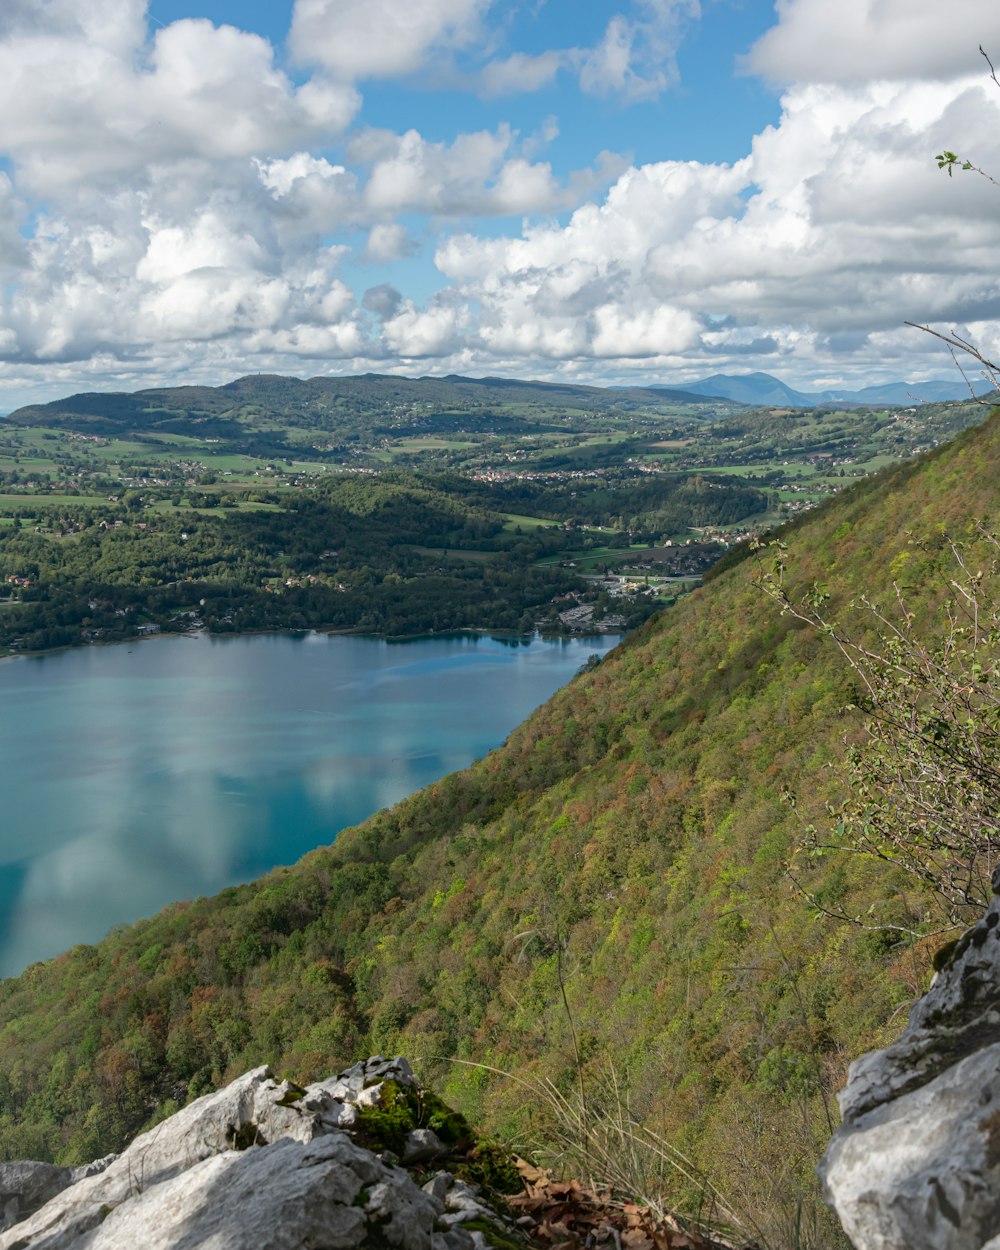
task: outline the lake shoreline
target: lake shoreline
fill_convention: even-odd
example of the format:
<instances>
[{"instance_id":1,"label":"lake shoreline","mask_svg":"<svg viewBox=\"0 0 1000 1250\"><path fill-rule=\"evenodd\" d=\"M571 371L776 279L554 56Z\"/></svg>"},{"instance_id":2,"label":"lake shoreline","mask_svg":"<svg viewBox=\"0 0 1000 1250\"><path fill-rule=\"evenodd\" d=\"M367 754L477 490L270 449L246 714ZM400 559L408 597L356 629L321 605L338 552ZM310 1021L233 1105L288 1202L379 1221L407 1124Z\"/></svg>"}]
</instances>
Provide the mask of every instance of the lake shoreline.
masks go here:
<instances>
[{"instance_id":1,"label":"lake shoreline","mask_svg":"<svg viewBox=\"0 0 1000 1250\"><path fill-rule=\"evenodd\" d=\"M537 638L545 641L582 640L591 638L624 637L628 631L621 628L571 632L534 630L526 632L480 627L468 627L437 631L423 631L412 634L384 634L349 628L326 628L321 627L212 631L205 629L166 631L110 640L97 639L36 650L0 650L0 664L13 659L25 659L104 648L128 646L169 639L209 637L218 639L251 637L313 635L330 637L365 638L396 644L427 640L467 637L494 637L499 639L518 638L527 641Z\"/></svg>"}]
</instances>

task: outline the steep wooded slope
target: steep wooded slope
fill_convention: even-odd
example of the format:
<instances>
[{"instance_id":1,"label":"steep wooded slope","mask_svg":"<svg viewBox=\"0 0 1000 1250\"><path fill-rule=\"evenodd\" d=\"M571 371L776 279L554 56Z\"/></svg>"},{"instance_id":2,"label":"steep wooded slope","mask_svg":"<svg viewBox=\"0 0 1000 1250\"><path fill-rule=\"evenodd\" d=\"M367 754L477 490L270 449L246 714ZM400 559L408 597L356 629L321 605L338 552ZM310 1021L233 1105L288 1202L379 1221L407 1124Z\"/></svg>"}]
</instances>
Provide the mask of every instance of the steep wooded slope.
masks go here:
<instances>
[{"instance_id":1,"label":"steep wooded slope","mask_svg":"<svg viewBox=\"0 0 1000 1250\"><path fill-rule=\"evenodd\" d=\"M843 741L858 725L845 711L847 681L835 649L774 607L754 584L754 560L730 566L675 608L650 622L536 713L487 759L386 811L294 866L211 899L185 904L23 974L0 989L0 1148L9 1156L93 1157L120 1144L140 1123L246 1067L267 1061L300 1080L358 1054L377 1050L418 1055L446 1097L481 1122L503 1130L517 1125L521 1088L448 1062L455 1056L574 1083L574 1048L560 985L565 989L594 1102L611 1064L628 1085L633 1111L702 1165L732 1203L786 1241L803 1197L807 1223L813 1211L812 1171L835 1115L831 1097L853 1055L881 1039L886 1025L925 985L930 941L899 943L895 935L837 924L792 886L785 871L801 819L825 820L824 803L843 794ZM947 448L848 491L785 535L792 584L825 583L834 614L855 594L902 583L921 612L939 597L949 534L960 535L975 516L996 521L1000 426L994 418ZM808 887L822 903L862 912L872 903L917 924L927 903L867 861L805 863ZM799 796L798 814L780 800L786 786Z\"/></svg>"}]
</instances>

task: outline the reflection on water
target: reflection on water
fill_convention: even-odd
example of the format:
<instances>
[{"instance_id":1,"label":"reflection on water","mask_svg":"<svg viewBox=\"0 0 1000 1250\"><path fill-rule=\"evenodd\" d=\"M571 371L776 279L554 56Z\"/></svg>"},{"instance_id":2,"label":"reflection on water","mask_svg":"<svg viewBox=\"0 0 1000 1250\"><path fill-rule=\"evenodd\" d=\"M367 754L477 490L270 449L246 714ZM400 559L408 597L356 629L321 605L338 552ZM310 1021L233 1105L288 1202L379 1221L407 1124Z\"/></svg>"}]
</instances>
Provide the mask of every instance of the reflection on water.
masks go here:
<instances>
[{"instance_id":1,"label":"reflection on water","mask_svg":"<svg viewBox=\"0 0 1000 1250\"><path fill-rule=\"evenodd\" d=\"M0 973L7 975L81 941L96 941L111 925L149 914L173 899L206 894L296 859L343 828L493 749L534 708L614 639L545 641L475 637L422 639L402 644L366 639L304 635L222 639L183 637L0 662Z\"/></svg>"}]
</instances>

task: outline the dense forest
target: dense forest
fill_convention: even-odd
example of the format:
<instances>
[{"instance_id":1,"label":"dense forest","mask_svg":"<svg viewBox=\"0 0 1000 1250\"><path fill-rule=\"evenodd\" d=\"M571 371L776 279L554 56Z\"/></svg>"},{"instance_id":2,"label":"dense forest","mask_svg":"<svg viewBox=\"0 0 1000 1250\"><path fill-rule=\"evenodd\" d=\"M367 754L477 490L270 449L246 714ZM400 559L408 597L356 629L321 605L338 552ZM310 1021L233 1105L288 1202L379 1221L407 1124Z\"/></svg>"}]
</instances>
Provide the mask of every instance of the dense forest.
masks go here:
<instances>
[{"instance_id":1,"label":"dense forest","mask_svg":"<svg viewBox=\"0 0 1000 1250\"><path fill-rule=\"evenodd\" d=\"M27 971L0 986L0 1152L76 1162L116 1148L136 1130L239 1071L265 1061L303 1081L366 1052L406 1052L472 1118L516 1142L544 1133L544 1107L526 1124L522 1088L495 1075L499 1069L570 1092L583 1081L593 1106L624 1087L631 1112L690 1160L672 1195L681 1209L696 1209L704 1193L690 1177L708 1176L748 1228L776 1245L827 1246L837 1239L816 1191L813 1169L837 1114L833 1098L850 1060L891 1033L902 1010L925 988L943 923L930 893L876 858L817 853L803 830L827 825L848 793L845 753L861 732L851 672L827 636L777 607L760 588L763 556L744 548L700 589L645 624L540 709L494 753L260 881L189 902ZM932 635L952 563L950 538L970 539L972 518L996 519L1000 418L946 447L855 485L784 532L785 593L801 598L819 583L827 620L863 635L868 617L852 605L863 591L892 607L898 586L917 625ZM404 506L360 492L353 515ZM284 549L311 541L307 510ZM443 509L440 534L454 540L460 515Z\"/></svg>"},{"instance_id":2,"label":"dense forest","mask_svg":"<svg viewBox=\"0 0 1000 1250\"><path fill-rule=\"evenodd\" d=\"M485 484L451 475L448 479L449 493L480 505L502 511L524 512L552 519L569 518L572 525L606 527L618 532L622 543L637 542L655 543L696 526L732 526L747 517L766 511L767 499L762 489L740 481L709 474L684 475L674 474L645 475L629 469L619 469L595 478L574 478L567 482L524 479Z\"/></svg>"}]
</instances>

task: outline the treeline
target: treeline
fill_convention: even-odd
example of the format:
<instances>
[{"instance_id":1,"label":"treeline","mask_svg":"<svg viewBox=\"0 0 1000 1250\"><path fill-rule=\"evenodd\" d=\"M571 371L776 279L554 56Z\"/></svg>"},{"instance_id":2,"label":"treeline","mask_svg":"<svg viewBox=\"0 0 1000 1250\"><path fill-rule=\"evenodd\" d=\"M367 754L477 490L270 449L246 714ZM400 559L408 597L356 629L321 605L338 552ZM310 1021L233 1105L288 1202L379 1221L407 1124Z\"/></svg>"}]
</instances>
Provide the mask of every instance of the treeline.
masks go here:
<instances>
[{"instance_id":1,"label":"treeline","mask_svg":"<svg viewBox=\"0 0 1000 1250\"><path fill-rule=\"evenodd\" d=\"M763 490L727 476L704 474L649 474L626 466L589 477L584 476L558 481L519 479L496 482L481 482L454 475L447 479L449 492L479 507L557 519L568 518L577 525L610 527L628 536L629 541L656 543L698 526L728 526L767 510L768 496Z\"/></svg>"}]
</instances>

